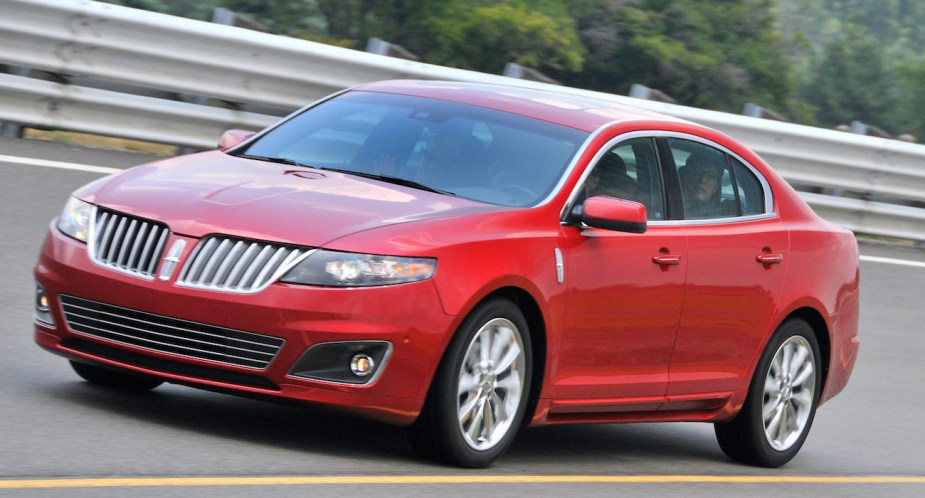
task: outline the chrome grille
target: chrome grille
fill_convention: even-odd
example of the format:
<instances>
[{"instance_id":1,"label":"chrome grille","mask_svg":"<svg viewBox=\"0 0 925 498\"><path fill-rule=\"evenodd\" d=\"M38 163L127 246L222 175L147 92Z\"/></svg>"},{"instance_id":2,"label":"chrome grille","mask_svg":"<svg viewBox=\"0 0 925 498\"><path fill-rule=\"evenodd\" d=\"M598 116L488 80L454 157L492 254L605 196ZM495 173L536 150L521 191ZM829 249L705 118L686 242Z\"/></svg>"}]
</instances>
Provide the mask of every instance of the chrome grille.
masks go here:
<instances>
[{"instance_id":1,"label":"chrome grille","mask_svg":"<svg viewBox=\"0 0 925 498\"><path fill-rule=\"evenodd\" d=\"M91 259L100 265L114 270L152 280L169 234L169 230L165 225L96 207L90 232L89 251Z\"/></svg>"},{"instance_id":2,"label":"chrome grille","mask_svg":"<svg viewBox=\"0 0 925 498\"><path fill-rule=\"evenodd\" d=\"M311 249L302 247L285 245L220 236L211 236L200 241L187 261L177 281L178 285L229 292L250 293L260 291L282 276L310 253Z\"/></svg>"},{"instance_id":3,"label":"chrome grille","mask_svg":"<svg viewBox=\"0 0 925 498\"><path fill-rule=\"evenodd\" d=\"M68 327L75 332L112 342L158 352L242 367L266 369L286 341L280 338L163 316L70 296L62 295L61 300Z\"/></svg>"}]
</instances>

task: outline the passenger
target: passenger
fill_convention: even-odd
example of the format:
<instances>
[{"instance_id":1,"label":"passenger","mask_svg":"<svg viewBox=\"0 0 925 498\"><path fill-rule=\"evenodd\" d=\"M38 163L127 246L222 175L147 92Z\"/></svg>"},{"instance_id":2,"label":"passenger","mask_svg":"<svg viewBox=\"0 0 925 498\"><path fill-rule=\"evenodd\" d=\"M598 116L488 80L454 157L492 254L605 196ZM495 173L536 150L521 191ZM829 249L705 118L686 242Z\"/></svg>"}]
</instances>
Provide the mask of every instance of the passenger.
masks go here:
<instances>
[{"instance_id":1,"label":"passenger","mask_svg":"<svg viewBox=\"0 0 925 498\"><path fill-rule=\"evenodd\" d=\"M678 171L683 193L683 200L686 218L695 219L721 217L725 214L720 198L721 184L723 173L723 166L709 155L701 152L694 152L689 156L684 165Z\"/></svg>"}]
</instances>

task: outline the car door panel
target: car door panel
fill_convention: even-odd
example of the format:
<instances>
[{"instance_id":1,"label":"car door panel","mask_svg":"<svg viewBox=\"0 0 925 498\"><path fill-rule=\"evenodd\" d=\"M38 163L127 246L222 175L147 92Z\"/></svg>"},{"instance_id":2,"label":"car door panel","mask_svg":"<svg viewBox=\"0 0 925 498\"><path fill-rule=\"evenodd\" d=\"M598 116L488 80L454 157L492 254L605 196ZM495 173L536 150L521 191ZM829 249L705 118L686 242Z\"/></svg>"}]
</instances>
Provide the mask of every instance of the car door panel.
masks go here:
<instances>
[{"instance_id":1,"label":"car door panel","mask_svg":"<svg viewBox=\"0 0 925 498\"><path fill-rule=\"evenodd\" d=\"M652 227L644 234L632 234L589 228L564 227L567 297L567 317L558 359L552 367L553 397L576 398L625 398L657 396L660 403L667 387L669 362L681 310L686 256L685 238L680 228L671 226ZM681 264L658 264L653 258L668 255L679 258Z\"/></svg>"},{"instance_id":2,"label":"car door panel","mask_svg":"<svg viewBox=\"0 0 925 498\"><path fill-rule=\"evenodd\" d=\"M776 218L734 223L720 223L685 227L689 248L687 262L687 279L677 341L671 360L669 395L675 395L747 389L749 368L774 324L770 322L777 314L776 303L788 268L789 235Z\"/></svg>"}]
</instances>

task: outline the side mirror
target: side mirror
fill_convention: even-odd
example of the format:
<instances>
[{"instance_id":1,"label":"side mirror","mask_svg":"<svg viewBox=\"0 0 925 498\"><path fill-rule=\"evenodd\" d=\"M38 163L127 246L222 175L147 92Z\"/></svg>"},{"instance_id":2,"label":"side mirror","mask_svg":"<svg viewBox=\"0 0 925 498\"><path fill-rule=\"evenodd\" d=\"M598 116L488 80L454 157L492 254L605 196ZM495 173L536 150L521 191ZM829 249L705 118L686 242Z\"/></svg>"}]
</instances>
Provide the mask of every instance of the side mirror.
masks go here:
<instances>
[{"instance_id":1,"label":"side mirror","mask_svg":"<svg viewBox=\"0 0 925 498\"><path fill-rule=\"evenodd\" d=\"M647 218L645 206L637 202L603 196L593 196L584 201L579 220L590 227L633 233L645 233L647 226Z\"/></svg>"},{"instance_id":2,"label":"side mirror","mask_svg":"<svg viewBox=\"0 0 925 498\"><path fill-rule=\"evenodd\" d=\"M221 137L218 143L219 150L225 151L242 143L257 133L255 132L247 130L233 129L224 132Z\"/></svg>"}]
</instances>

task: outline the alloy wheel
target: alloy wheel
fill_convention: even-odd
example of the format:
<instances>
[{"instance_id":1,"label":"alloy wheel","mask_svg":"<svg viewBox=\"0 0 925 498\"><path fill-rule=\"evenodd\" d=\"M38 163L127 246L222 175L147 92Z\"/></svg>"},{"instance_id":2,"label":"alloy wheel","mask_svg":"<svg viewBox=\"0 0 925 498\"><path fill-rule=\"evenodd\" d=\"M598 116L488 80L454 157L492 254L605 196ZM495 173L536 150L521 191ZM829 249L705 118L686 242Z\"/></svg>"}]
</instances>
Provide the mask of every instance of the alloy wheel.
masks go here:
<instances>
[{"instance_id":1,"label":"alloy wheel","mask_svg":"<svg viewBox=\"0 0 925 498\"><path fill-rule=\"evenodd\" d=\"M523 341L519 330L513 322L504 318L495 318L481 326L467 347L458 376L457 404L458 426L466 443L475 450L488 450L498 444L510 430L522 401L526 366Z\"/></svg>"},{"instance_id":2,"label":"alloy wheel","mask_svg":"<svg viewBox=\"0 0 925 498\"><path fill-rule=\"evenodd\" d=\"M765 436L772 449L779 451L787 450L796 443L805 429L812 413L815 396L816 376L815 358L810 344L804 337L797 335L786 340L775 353L765 379L762 412Z\"/></svg>"}]
</instances>

